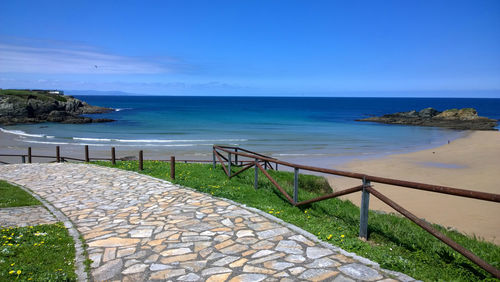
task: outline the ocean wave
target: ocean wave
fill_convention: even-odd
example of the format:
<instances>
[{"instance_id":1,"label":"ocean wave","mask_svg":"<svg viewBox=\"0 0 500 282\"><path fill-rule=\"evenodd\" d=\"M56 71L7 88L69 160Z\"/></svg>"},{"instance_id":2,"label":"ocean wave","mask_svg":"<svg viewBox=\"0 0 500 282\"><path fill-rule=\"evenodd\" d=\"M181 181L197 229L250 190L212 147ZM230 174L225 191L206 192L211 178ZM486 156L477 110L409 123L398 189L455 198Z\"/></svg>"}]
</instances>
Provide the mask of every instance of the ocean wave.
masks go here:
<instances>
[{"instance_id":1,"label":"ocean wave","mask_svg":"<svg viewBox=\"0 0 500 282\"><path fill-rule=\"evenodd\" d=\"M24 142L28 143L43 144L60 145L69 145L73 143L64 142L60 142L44 141L27 140L21 140Z\"/></svg>"},{"instance_id":2,"label":"ocean wave","mask_svg":"<svg viewBox=\"0 0 500 282\"><path fill-rule=\"evenodd\" d=\"M112 140L113 139L101 138L90 138L76 137L72 137L73 140L89 141L106 142L111 142Z\"/></svg>"},{"instance_id":3,"label":"ocean wave","mask_svg":"<svg viewBox=\"0 0 500 282\"><path fill-rule=\"evenodd\" d=\"M2 131L2 132L16 135L21 136L28 137L43 138L46 136L42 134L29 134L21 130L8 130L1 128L0 127L0 131Z\"/></svg>"},{"instance_id":4,"label":"ocean wave","mask_svg":"<svg viewBox=\"0 0 500 282\"><path fill-rule=\"evenodd\" d=\"M242 142L249 141L246 139L216 139L212 140L204 139L198 139L182 140L178 140L170 139L172 140L152 139L110 139L113 141L128 143L173 143L177 142L181 143L194 142Z\"/></svg>"},{"instance_id":5,"label":"ocean wave","mask_svg":"<svg viewBox=\"0 0 500 282\"><path fill-rule=\"evenodd\" d=\"M131 110L134 108L115 108L114 110L117 112L125 110Z\"/></svg>"},{"instance_id":6,"label":"ocean wave","mask_svg":"<svg viewBox=\"0 0 500 282\"><path fill-rule=\"evenodd\" d=\"M179 140L171 139L122 139L100 138L94 138L76 137L72 137L73 140L85 141L98 142L109 142L132 143L182 143L205 142L240 142L249 141L246 139L217 139L213 140L201 139Z\"/></svg>"}]
</instances>

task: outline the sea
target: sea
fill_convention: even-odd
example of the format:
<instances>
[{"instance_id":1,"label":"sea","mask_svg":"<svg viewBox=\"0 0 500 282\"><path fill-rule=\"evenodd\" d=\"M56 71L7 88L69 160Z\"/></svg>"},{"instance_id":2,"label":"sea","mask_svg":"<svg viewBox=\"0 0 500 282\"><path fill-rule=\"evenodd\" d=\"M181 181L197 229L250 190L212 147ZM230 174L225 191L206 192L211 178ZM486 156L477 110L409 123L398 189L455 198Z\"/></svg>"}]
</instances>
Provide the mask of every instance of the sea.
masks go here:
<instances>
[{"instance_id":1,"label":"sea","mask_svg":"<svg viewBox=\"0 0 500 282\"><path fill-rule=\"evenodd\" d=\"M353 98L331 97L206 97L184 96L90 96L74 96L93 105L114 108L113 112L89 116L97 118L108 118L116 120L110 123L70 124L51 123L2 126L0 131L14 135L16 140L27 147L32 145L80 147L84 145L103 149L113 147L158 152L164 155L187 155L195 158L210 159L213 144L238 146L270 156L306 164L341 163L353 159L377 157L389 154L410 152L438 146L464 136L468 132L441 128L381 124L355 121L358 119L397 112L421 109L431 107L441 111L446 109L472 107L482 116L500 120L500 99L448 98Z\"/></svg>"}]
</instances>

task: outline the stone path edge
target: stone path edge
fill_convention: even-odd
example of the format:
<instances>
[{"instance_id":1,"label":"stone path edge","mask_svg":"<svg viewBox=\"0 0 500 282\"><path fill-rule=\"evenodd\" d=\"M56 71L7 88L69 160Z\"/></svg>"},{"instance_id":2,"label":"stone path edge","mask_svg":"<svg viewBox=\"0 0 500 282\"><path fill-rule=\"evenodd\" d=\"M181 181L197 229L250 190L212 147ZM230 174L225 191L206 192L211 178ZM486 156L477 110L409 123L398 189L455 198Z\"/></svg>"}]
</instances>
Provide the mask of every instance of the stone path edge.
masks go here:
<instances>
[{"instance_id":1,"label":"stone path edge","mask_svg":"<svg viewBox=\"0 0 500 282\"><path fill-rule=\"evenodd\" d=\"M87 258L84 254L85 252L84 243L81 238L83 238L76 228L73 222L68 218L58 209L51 205L51 204L28 188L21 185L4 180L10 184L22 189L31 195L42 203L49 211L49 212L55 216L57 220L63 222L70 235L73 239L75 247L75 272L78 278L78 281L89 281L89 276L85 268L84 262Z\"/></svg>"},{"instance_id":2,"label":"stone path edge","mask_svg":"<svg viewBox=\"0 0 500 282\"><path fill-rule=\"evenodd\" d=\"M153 177L149 175L143 174L133 171L128 171L128 172L162 182L166 184L174 185L178 187L226 201L239 207L258 214L270 220L288 228L319 244L324 247L356 260L363 264L373 267L383 272L396 277L401 281L405 282L410 281L420 281L403 273L381 268L378 263L364 257L359 256L354 253L348 252L339 247L330 244L319 239L313 234L299 227L275 217L256 208L250 207L232 200L205 193L196 189L167 181L163 179ZM118 168L107 167L115 170L124 171Z\"/></svg>"}]
</instances>

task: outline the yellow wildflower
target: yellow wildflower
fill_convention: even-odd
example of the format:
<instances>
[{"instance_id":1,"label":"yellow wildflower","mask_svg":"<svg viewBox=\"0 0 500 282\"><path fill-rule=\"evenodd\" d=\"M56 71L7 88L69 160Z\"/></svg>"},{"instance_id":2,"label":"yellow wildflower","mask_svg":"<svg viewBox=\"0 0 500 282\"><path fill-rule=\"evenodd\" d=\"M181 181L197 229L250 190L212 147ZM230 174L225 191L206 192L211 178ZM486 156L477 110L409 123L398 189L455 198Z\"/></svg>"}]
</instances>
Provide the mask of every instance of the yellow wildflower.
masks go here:
<instances>
[{"instance_id":1,"label":"yellow wildflower","mask_svg":"<svg viewBox=\"0 0 500 282\"><path fill-rule=\"evenodd\" d=\"M17 270L17 275L20 275L21 274L21 270Z\"/></svg>"},{"instance_id":2,"label":"yellow wildflower","mask_svg":"<svg viewBox=\"0 0 500 282\"><path fill-rule=\"evenodd\" d=\"M9 271L9 274L14 274L14 270L10 270L12 271Z\"/></svg>"},{"instance_id":3,"label":"yellow wildflower","mask_svg":"<svg viewBox=\"0 0 500 282\"><path fill-rule=\"evenodd\" d=\"M342 233L341 238L344 238L346 236L343 234Z\"/></svg>"}]
</instances>

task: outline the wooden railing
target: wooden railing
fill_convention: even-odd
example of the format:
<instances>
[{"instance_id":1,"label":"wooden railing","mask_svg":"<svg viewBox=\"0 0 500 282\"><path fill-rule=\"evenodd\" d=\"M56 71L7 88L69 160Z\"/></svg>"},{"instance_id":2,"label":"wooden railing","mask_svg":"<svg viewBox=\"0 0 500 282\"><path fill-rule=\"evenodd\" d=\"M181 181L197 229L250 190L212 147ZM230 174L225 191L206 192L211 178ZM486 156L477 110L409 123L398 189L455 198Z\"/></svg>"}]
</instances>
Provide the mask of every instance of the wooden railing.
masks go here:
<instances>
[{"instance_id":1,"label":"wooden railing","mask_svg":"<svg viewBox=\"0 0 500 282\"><path fill-rule=\"evenodd\" d=\"M171 179L175 179L175 162L194 163L212 162L215 170L218 161L228 178L236 177L241 173L253 167L255 168L254 188L258 189L258 180L259 170L281 192L289 203L294 206L301 206L357 192L361 192L359 237L368 239L368 215L370 195L373 195L461 254L497 278L500 278L500 271L434 228L430 224L416 216L372 187L371 182L392 185L407 188L458 196L499 203L500 195L470 190L394 179L338 170L301 165L283 161L238 147L230 146L221 146L213 145L213 160L176 160L174 156L167 160L156 160L164 162L170 162ZM360 185L311 199L299 201L298 197L299 185L298 178L300 170L352 178L362 180ZM34 158L54 159L54 162L65 162L69 160L73 161L88 162L95 160L111 161L115 165L117 160L123 161L130 160L129 158L116 158L115 147L111 148L110 158L100 158L90 157L89 148L86 144L84 148L84 159L60 155L60 146L56 147L55 156L45 155L34 155L29 147L27 154L0 154L0 157L21 157L21 163L32 163ZM278 165L291 168L294 172L294 183L293 196L290 196L266 170L278 170ZM141 149L138 153L138 169L143 171L143 152ZM233 173L233 167L238 167L237 171ZM8 163L0 160L3 165Z\"/></svg>"},{"instance_id":2,"label":"wooden railing","mask_svg":"<svg viewBox=\"0 0 500 282\"><path fill-rule=\"evenodd\" d=\"M359 237L368 239L368 222L369 200L371 194L397 211L410 220L482 268L496 277L500 279L500 271L434 228L427 222L419 218L372 187L371 183L379 183L392 185L407 188L458 196L499 203L500 201L500 195L489 193L428 184L381 177L351 172L301 165L283 161L250 151L242 148L231 146L219 146L215 145L213 148L213 166L215 167L218 160L227 176L230 178L234 177L244 171L254 167L255 171L254 188L258 190L258 174L260 170L269 180L283 195L290 204L294 206L301 206L357 192L361 192ZM361 185L335 192L315 198L302 201L299 201L298 196L299 186L298 178L300 170L323 173L333 175L354 178L361 180ZM290 196L268 172L262 164L267 164L270 168L274 164L292 168L294 172L294 183L293 196ZM241 166L232 162L233 155L236 160L239 158L247 158L246 164ZM239 170L233 173L231 167L237 166ZM227 154L226 158L223 154Z\"/></svg>"}]
</instances>

